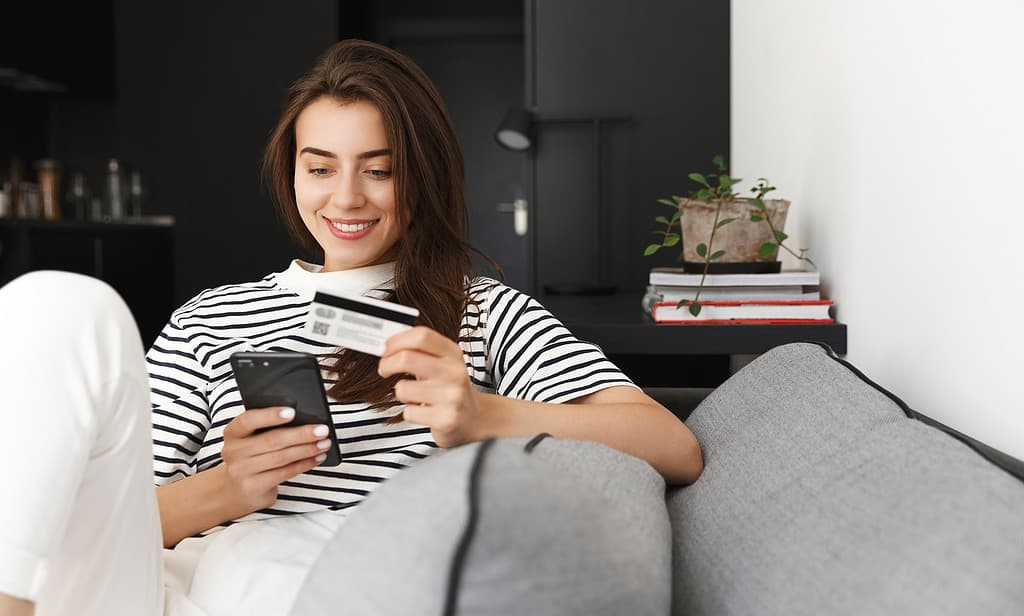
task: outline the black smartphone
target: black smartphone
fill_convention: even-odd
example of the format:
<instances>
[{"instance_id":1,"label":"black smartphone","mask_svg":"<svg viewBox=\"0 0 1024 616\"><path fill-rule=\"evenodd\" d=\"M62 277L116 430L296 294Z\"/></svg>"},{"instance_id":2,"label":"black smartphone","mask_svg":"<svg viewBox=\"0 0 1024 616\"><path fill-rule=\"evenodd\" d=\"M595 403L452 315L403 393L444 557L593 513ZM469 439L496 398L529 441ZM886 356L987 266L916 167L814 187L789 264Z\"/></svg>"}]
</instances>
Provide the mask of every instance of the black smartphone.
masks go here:
<instances>
[{"instance_id":1,"label":"black smartphone","mask_svg":"<svg viewBox=\"0 0 1024 616\"><path fill-rule=\"evenodd\" d=\"M316 424L328 425L331 445L326 452L327 457L319 466L335 466L341 463L340 451L320 374L320 368L314 356L305 353L291 352L235 352L229 358L244 406L248 409L287 406L295 409L295 417L288 423L277 427Z\"/></svg>"}]
</instances>

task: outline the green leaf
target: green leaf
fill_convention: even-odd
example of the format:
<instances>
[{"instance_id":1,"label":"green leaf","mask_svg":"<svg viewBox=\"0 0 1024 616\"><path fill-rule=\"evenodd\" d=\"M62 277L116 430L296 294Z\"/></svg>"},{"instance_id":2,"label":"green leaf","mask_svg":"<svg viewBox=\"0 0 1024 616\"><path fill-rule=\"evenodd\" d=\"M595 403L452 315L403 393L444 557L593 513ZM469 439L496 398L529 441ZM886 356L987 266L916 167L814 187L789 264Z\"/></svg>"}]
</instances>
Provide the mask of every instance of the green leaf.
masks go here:
<instances>
[{"instance_id":1,"label":"green leaf","mask_svg":"<svg viewBox=\"0 0 1024 616\"><path fill-rule=\"evenodd\" d=\"M726 250L720 250L715 252L711 255L710 260L715 260L720 258L726 254Z\"/></svg>"},{"instance_id":2,"label":"green leaf","mask_svg":"<svg viewBox=\"0 0 1024 616\"><path fill-rule=\"evenodd\" d=\"M766 211L766 206L762 199L756 197L750 199L749 202L757 208L762 211Z\"/></svg>"},{"instance_id":3,"label":"green leaf","mask_svg":"<svg viewBox=\"0 0 1024 616\"><path fill-rule=\"evenodd\" d=\"M696 173L690 173L687 177L696 182L697 182L706 187L710 187L707 180L702 174L694 172Z\"/></svg>"},{"instance_id":4,"label":"green leaf","mask_svg":"<svg viewBox=\"0 0 1024 616\"><path fill-rule=\"evenodd\" d=\"M713 157L713 163L717 166L719 170L724 172L726 169L726 164L724 156L722 154L718 154Z\"/></svg>"},{"instance_id":5,"label":"green leaf","mask_svg":"<svg viewBox=\"0 0 1024 616\"><path fill-rule=\"evenodd\" d=\"M655 220L658 223L667 225L669 223L668 219L663 216L657 216Z\"/></svg>"},{"instance_id":6,"label":"green leaf","mask_svg":"<svg viewBox=\"0 0 1024 616\"><path fill-rule=\"evenodd\" d=\"M781 243L785 241L789 236L783 232L777 229L774 233L776 240Z\"/></svg>"},{"instance_id":7,"label":"green leaf","mask_svg":"<svg viewBox=\"0 0 1024 616\"><path fill-rule=\"evenodd\" d=\"M708 248L705 243L701 243L696 246L696 253L701 257L706 257Z\"/></svg>"},{"instance_id":8,"label":"green leaf","mask_svg":"<svg viewBox=\"0 0 1024 616\"><path fill-rule=\"evenodd\" d=\"M734 217L732 218L727 218L718 222L715 228L720 228L728 224L737 220L739 220L738 219Z\"/></svg>"},{"instance_id":9,"label":"green leaf","mask_svg":"<svg viewBox=\"0 0 1024 616\"><path fill-rule=\"evenodd\" d=\"M753 222L760 222L765 220L765 218L761 216L755 214L751 214L750 219Z\"/></svg>"},{"instance_id":10,"label":"green leaf","mask_svg":"<svg viewBox=\"0 0 1024 616\"><path fill-rule=\"evenodd\" d=\"M682 210L677 209L673 214L670 220L670 224L674 223L680 219L682 215Z\"/></svg>"},{"instance_id":11,"label":"green leaf","mask_svg":"<svg viewBox=\"0 0 1024 616\"><path fill-rule=\"evenodd\" d=\"M661 198L656 200L658 201L656 202L673 207L677 207L677 204L671 200L666 198Z\"/></svg>"},{"instance_id":12,"label":"green leaf","mask_svg":"<svg viewBox=\"0 0 1024 616\"><path fill-rule=\"evenodd\" d=\"M662 245L667 247L674 246L678 244L680 240L679 236L674 234L670 234L665 237Z\"/></svg>"},{"instance_id":13,"label":"green leaf","mask_svg":"<svg viewBox=\"0 0 1024 616\"><path fill-rule=\"evenodd\" d=\"M770 242L765 242L760 246L759 251L759 255L764 258L771 257L776 251L778 247L777 244Z\"/></svg>"},{"instance_id":14,"label":"green leaf","mask_svg":"<svg viewBox=\"0 0 1024 616\"><path fill-rule=\"evenodd\" d=\"M724 175L718 176L718 183L720 188L728 189L742 181L742 178L734 178Z\"/></svg>"},{"instance_id":15,"label":"green leaf","mask_svg":"<svg viewBox=\"0 0 1024 616\"><path fill-rule=\"evenodd\" d=\"M701 311L701 304L698 302L691 302L689 305L689 311L691 315L695 317L699 315Z\"/></svg>"},{"instance_id":16,"label":"green leaf","mask_svg":"<svg viewBox=\"0 0 1024 616\"><path fill-rule=\"evenodd\" d=\"M702 189L696 192L696 198L698 199L705 200L709 200L712 195L711 191L708 189Z\"/></svg>"},{"instance_id":17,"label":"green leaf","mask_svg":"<svg viewBox=\"0 0 1024 616\"><path fill-rule=\"evenodd\" d=\"M661 244L650 244L644 251L644 256L650 256L657 252L661 248Z\"/></svg>"},{"instance_id":18,"label":"green leaf","mask_svg":"<svg viewBox=\"0 0 1024 616\"><path fill-rule=\"evenodd\" d=\"M815 263L808 257L803 257L803 260L807 261L810 264L816 269L818 269Z\"/></svg>"}]
</instances>

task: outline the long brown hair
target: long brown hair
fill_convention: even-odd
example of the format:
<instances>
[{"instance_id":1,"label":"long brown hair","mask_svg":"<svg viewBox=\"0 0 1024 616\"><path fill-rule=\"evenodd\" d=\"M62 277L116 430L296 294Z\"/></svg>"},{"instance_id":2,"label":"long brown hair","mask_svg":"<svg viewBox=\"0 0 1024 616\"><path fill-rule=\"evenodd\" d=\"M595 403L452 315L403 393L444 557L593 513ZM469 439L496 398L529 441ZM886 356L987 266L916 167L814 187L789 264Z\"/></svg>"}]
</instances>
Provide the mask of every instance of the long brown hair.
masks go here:
<instances>
[{"instance_id":1,"label":"long brown hair","mask_svg":"<svg viewBox=\"0 0 1024 616\"><path fill-rule=\"evenodd\" d=\"M387 47L365 41L350 39L334 44L323 53L309 72L290 86L279 122L268 141L263 161L263 177L292 235L308 250L322 257L323 251L300 218L294 194L295 150L295 122L303 109L324 96L342 103L361 101L373 104L381 112L392 157L398 227L405 229L397 244L394 286L390 300L419 309L421 323L456 341L467 302L466 281L471 269L470 250L480 253L466 241L467 213L463 189L464 163L458 140L438 91L422 70L408 58ZM327 392L342 402L364 402L383 410L395 403L394 386L401 376L382 378L377 373L377 357L341 349L329 369L339 377Z\"/></svg>"}]
</instances>

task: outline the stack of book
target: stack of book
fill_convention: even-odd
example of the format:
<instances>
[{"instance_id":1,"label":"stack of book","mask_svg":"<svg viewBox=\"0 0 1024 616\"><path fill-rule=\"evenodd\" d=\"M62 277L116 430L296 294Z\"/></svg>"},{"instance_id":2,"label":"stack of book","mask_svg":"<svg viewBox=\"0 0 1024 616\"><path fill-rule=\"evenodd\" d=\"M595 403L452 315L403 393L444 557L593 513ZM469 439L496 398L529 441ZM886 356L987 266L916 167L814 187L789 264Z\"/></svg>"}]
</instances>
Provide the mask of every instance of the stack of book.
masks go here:
<instances>
[{"instance_id":1,"label":"stack of book","mask_svg":"<svg viewBox=\"0 0 1024 616\"><path fill-rule=\"evenodd\" d=\"M701 309L697 317L691 314L688 306L679 306L680 300L693 300L696 296L702 275L686 273L674 268L653 268L651 272L643 305L654 321L660 323L832 323L828 310L834 302L820 298L820 274L815 271L786 271L770 274L710 274L705 278L699 301Z\"/></svg>"}]
</instances>

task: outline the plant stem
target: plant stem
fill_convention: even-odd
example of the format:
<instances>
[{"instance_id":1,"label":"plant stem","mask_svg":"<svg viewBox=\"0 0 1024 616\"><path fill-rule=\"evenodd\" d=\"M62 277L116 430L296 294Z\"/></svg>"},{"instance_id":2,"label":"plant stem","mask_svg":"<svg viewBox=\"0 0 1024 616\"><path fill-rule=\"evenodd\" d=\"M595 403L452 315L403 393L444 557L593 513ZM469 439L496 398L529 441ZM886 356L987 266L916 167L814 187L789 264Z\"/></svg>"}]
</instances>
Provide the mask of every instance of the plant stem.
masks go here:
<instances>
[{"instance_id":1,"label":"plant stem","mask_svg":"<svg viewBox=\"0 0 1024 616\"><path fill-rule=\"evenodd\" d=\"M724 200L720 197L717 201L716 211L711 233L704 258L705 262L704 267L698 289L693 302L698 303L709 269L711 257L713 253L713 244L720 215L721 208Z\"/></svg>"},{"instance_id":2,"label":"plant stem","mask_svg":"<svg viewBox=\"0 0 1024 616\"><path fill-rule=\"evenodd\" d=\"M664 234L663 241L664 242L668 235L672 230L674 226L674 223L673 223L670 218L669 221L666 227L666 230L662 233ZM680 223L680 229L681 227L681 221ZM681 242L681 237L680 239L680 244Z\"/></svg>"},{"instance_id":3,"label":"plant stem","mask_svg":"<svg viewBox=\"0 0 1024 616\"><path fill-rule=\"evenodd\" d=\"M766 207L764 213L764 219L767 223L772 233L772 238L776 241L777 245L784 249L797 259L802 261L807 259L804 257L797 254L781 241L779 241L776 234L777 232L770 218L770 213L766 203Z\"/></svg>"}]
</instances>

